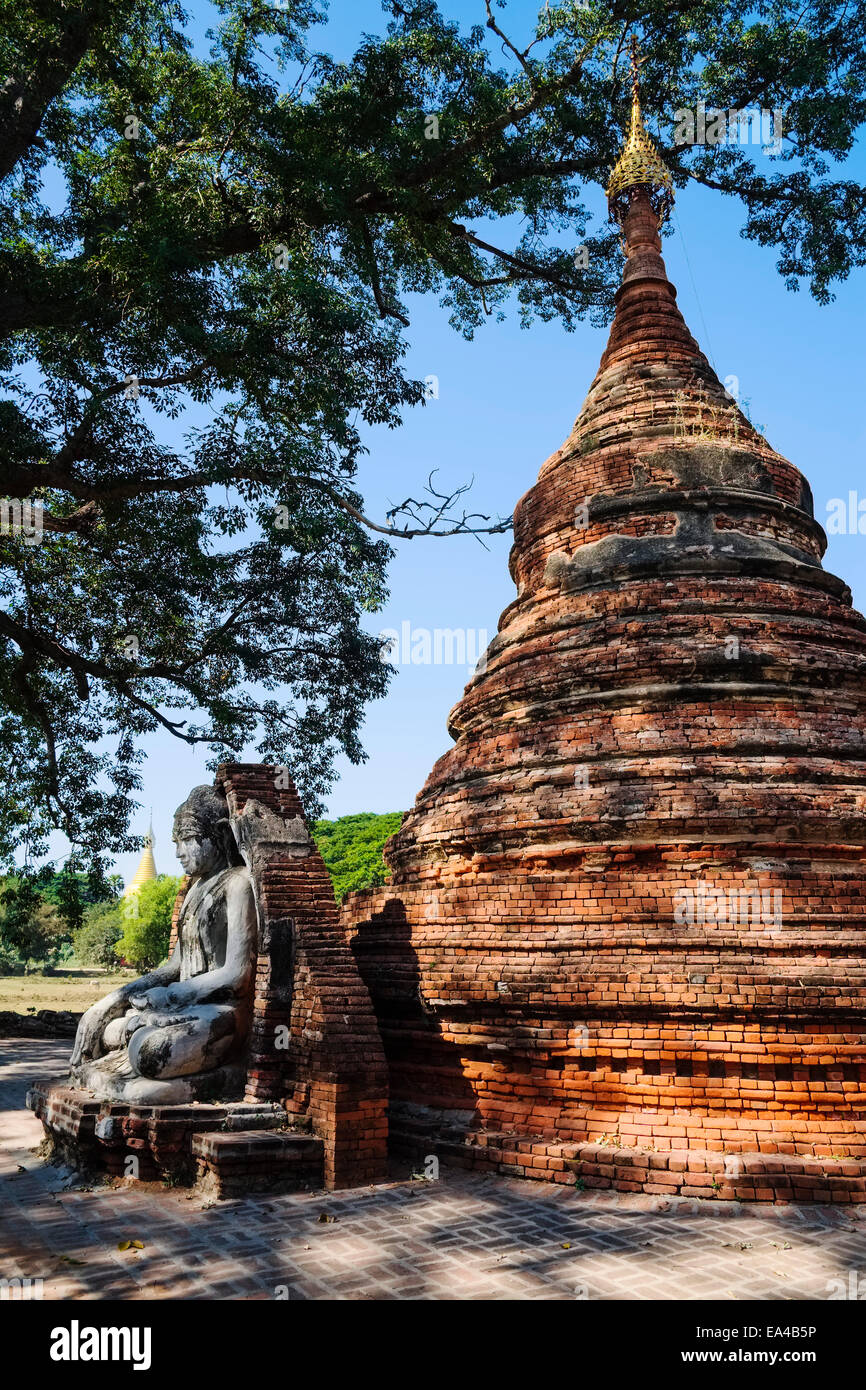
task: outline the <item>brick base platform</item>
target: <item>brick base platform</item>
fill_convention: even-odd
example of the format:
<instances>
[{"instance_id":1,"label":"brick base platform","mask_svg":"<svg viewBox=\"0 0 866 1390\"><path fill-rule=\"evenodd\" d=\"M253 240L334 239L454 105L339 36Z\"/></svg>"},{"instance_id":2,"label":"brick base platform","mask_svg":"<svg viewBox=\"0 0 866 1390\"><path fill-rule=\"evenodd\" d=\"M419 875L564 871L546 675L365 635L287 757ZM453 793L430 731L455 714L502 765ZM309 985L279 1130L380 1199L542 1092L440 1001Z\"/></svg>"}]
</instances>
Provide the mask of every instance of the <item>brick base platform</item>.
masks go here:
<instances>
[{"instance_id":1,"label":"brick base platform","mask_svg":"<svg viewBox=\"0 0 866 1390\"><path fill-rule=\"evenodd\" d=\"M272 1102L239 1102L216 1105L136 1106L98 1101L82 1090L48 1082L33 1087L27 1094L27 1105L42 1122L46 1135L46 1155L83 1172L148 1181L166 1179L174 1183L200 1186L206 1193L220 1197L247 1191L285 1191L322 1186L324 1142L302 1131L302 1126L289 1130L284 1108Z\"/></svg>"},{"instance_id":2,"label":"brick base platform","mask_svg":"<svg viewBox=\"0 0 866 1390\"><path fill-rule=\"evenodd\" d=\"M311 1300L559 1300L590 1314L595 1301L726 1301L819 1301L848 1296L853 1274L866 1272L866 1205L699 1200L489 1176L443 1163L439 1181L409 1181L407 1165L394 1165L391 1183L336 1192L265 1194L211 1204L187 1188L141 1183L69 1184L33 1154L43 1127L24 1107L24 1091L40 1076L60 1074L69 1051L64 1043L0 1038L0 1221L4 1276L43 1279L45 1301L80 1300L204 1300L211 1309L218 1300L290 1298L291 1304ZM118 1250L123 1239L144 1240L144 1249Z\"/></svg>"},{"instance_id":3,"label":"brick base platform","mask_svg":"<svg viewBox=\"0 0 866 1390\"><path fill-rule=\"evenodd\" d=\"M423 1113L420 1107L394 1108L391 1127L393 1149L423 1168L429 1155L461 1168L565 1185L654 1195L764 1202L814 1201L825 1203L866 1203L866 1159L819 1153L809 1155L779 1152L717 1151L672 1146L669 1138L664 1147L625 1147L615 1142L567 1142L464 1127L455 1112Z\"/></svg>"}]
</instances>

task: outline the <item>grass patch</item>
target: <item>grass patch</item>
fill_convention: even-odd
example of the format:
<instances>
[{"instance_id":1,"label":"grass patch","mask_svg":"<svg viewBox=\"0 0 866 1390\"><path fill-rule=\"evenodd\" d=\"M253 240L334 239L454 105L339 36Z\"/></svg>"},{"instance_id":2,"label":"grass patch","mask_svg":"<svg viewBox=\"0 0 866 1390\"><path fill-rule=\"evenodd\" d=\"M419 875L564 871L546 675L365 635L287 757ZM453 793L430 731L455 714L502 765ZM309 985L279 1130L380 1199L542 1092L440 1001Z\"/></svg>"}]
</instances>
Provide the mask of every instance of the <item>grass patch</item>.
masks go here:
<instances>
[{"instance_id":1,"label":"grass patch","mask_svg":"<svg viewBox=\"0 0 866 1390\"><path fill-rule=\"evenodd\" d=\"M61 1011L82 1012L121 984L136 978L136 972L129 970L112 972L96 968L59 968L54 975L46 976L37 974L8 976L0 976L0 1011L9 1011L23 1014L44 1009Z\"/></svg>"}]
</instances>

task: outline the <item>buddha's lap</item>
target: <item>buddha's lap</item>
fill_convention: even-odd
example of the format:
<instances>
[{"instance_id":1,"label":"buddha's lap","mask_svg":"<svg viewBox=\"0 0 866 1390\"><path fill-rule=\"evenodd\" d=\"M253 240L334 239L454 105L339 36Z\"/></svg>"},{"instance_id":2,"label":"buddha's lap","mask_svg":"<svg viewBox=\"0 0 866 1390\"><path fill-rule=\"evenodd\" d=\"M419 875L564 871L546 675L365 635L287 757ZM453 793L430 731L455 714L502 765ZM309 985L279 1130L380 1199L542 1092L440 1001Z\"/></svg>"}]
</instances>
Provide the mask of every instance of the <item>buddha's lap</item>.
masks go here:
<instances>
[{"instance_id":1,"label":"buddha's lap","mask_svg":"<svg viewBox=\"0 0 866 1390\"><path fill-rule=\"evenodd\" d=\"M221 1062L235 1041L235 1008L224 1006L201 1006L179 1017L167 1014L162 1022L155 1017L149 1018L146 1025L137 1029L130 1035L127 1046L129 1062L143 1076L168 1078L211 1068Z\"/></svg>"}]
</instances>

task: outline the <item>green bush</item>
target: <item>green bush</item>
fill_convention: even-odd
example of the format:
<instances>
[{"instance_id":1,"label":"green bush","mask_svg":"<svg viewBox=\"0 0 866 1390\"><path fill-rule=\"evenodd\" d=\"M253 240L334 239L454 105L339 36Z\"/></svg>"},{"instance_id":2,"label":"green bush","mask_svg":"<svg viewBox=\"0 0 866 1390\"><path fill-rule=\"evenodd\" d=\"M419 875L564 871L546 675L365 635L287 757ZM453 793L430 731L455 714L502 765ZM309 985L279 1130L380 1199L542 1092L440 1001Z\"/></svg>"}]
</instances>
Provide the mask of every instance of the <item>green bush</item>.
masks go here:
<instances>
[{"instance_id":1,"label":"green bush","mask_svg":"<svg viewBox=\"0 0 866 1390\"><path fill-rule=\"evenodd\" d=\"M156 879L142 885L138 893L124 900L121 909L123 933L114 948L116 958L128 961L134 968L143 972L151 969L165 959L168 953L173 906L181 883L180 877L161 875Z\"/></svg>"},{"instance_id":2,"label":"green bush","mask_svg":"<svg viewBox=\"0 0 866 1390\"><path fill-rule=\"evenodd\" d=\"M341 901L347 893L385 882L386 870L382 852L386 840L398 830L405 813L361 813L341 817L334 821L320 820L313 825L312 834L332 878L337 901Z\"/></svg>"},{"instance_id":3,"label":"green bush","mask_svg":"<svg viewBox=\"0 0 866 1390\"><path fill-rule=\"evenodd\" d=\"M121 876L116 874L97 879L92 875L72 871L66 865L63 870L55 872L46 881L39 884L39 893L42 899L56 908L73 931L82 927L88 907L118 900L122 891L123 883Z\"/></svg>"},{"instance_id":4,"label":"green bush","mask_svg":"<svg viewBox=\"0 0 866 1390\"><path fill-rule=\"evenodd\" d=\"M14 948L0 938L0 976L7 975L19 975L25 973L25 962L20 953Z\"/></svg>"}]
</instances>

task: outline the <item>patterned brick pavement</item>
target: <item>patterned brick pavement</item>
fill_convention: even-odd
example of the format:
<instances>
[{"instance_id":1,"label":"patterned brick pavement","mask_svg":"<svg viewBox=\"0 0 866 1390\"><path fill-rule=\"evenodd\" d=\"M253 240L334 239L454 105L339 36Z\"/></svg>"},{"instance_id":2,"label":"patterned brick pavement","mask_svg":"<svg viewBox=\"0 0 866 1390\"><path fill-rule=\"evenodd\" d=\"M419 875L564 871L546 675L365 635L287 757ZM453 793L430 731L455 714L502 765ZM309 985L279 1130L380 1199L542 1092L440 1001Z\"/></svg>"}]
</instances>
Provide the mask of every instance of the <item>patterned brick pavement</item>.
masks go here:
<instances>
[{"instance_id":1,"label":"patterned brick pavement","mask_svg":"<svg viewBox=\"0 0 866 1390\"><path fill-rule=\"evenodd\" d=\"M69 1046L63 1042L0 1039L0 1278L41 1278L48 1299L460 1299L825 1300L832 1280L866 1279L866 1218L861 1209L766 1207L590 1192L444 1170L440 1182L404 1181L338 1194L264 1196L209 1205L179 1188L116 1186L82 1190L32 1152L41 1138L41 1126L23 1107L25 1090L36 1078L62 1074ZM117 1250L123 1240L142 1240L144 1249Z\"/></svg>"}]
</instances>

